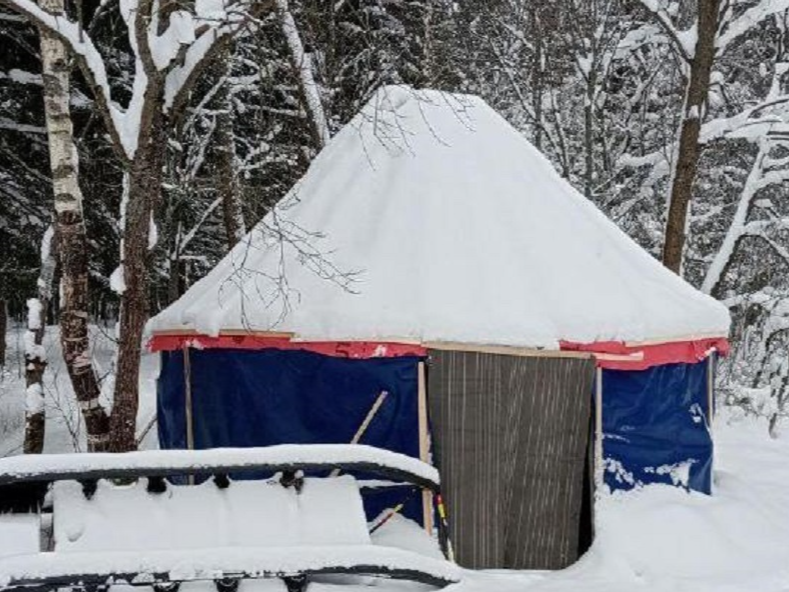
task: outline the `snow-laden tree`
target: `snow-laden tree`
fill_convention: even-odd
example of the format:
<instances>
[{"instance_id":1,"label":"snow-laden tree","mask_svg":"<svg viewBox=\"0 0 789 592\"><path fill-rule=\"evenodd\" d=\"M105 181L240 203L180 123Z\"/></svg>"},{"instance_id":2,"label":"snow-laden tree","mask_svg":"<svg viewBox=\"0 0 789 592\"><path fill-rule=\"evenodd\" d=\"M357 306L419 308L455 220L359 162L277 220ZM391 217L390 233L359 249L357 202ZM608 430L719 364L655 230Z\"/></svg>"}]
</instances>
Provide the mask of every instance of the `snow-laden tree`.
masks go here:
<instances>
[{"instance_id":1,"label":"snow-laden tree","mask_svg":"<svg viewBox=\"0 0 789 592\"><path fill-rule=\"evenodd\" d=\"M658 258L668 238L681 243L683 277L728 303L735 316L735 353L719 375L733 389L754 384L756 367L775 368L786 344L775 333L787 293L786 171L789 167L785 130L786 56L786 2L747 0L499 0L483 3L466 1L297 0L225 4L204 0L191 4L140 2L103 3L96 14L86 5L81 28L75 4L70 19L23 0L0 0L28 17L62 25L58 33L83 72L72 81L72 108L77 94L87 106L74 110L90 246L92 312L110 318L116 301L106 297L107 278L118 263L118 240L123 240L122 262L111 282L122 293L118 401L126 401L136 387L130 347L147 314L145 296L152 313L175 298L219 259L246 228L251 227L289 190L330 135L342 127L380 85L400 82L479 94L545 152L560 172ZM13 33L8 54L0 57L0 94L7 108L0 124L0 193L18 198L0 201L0 241L19 261L0 263L0 273L29 298L40 269L38 247L51 211L45 158L20 159L22 143L43 155L46 138L42 106L25 98L42 90L37 68L8 61L16 51L37 62L30 40ZM123 228L116 229L121 191L118 161L126 174L127 197ZM131 416L131 406L116 404L116 423ZM102 122L116 155L109 155L98 122ZM762 389L771 380L765 370L757 381ZM154 217L158 241L149 240Z\"/></svg>"},{"instance_id":2,"label":"snow-laden tree","mask_svg":"<svg viewBox=\"0 0 789 592\"><path fill-rule=\"evenodd\" d=\"M24 336L25 380L25 426L24 453L39 453L43 451L45 432L45 402L43 380L44 373L47 366L47 354L42 342L46 328L47 308L52 298L54 279L56 269L55 242L55 230L51 224L43 236L40 253L40 272L37 282L36 296L27 300L27 329Z\"/></svg>"},{"instance_id":3,"label":"snow-laden tree","mask_svg":"<svg viewBox=\"0 0 789 592\"><path fill-rule=\"evenodd\" d=\"M36 293L36 280L39 274L39 247L43 236L51 221L51 202L48 191L51 183L47 166L47 141L42 108L42 80L37 64L38 60L35 34L21 17L0 9L0 46L4 47L0 55L0 252L4 253L0 266L0 299L8 303L8 313L18 318L25 315L26 308L25 301Z\"/></svg>"},{"instance_id":4,"label":"snow-laden tree","mask_svg":"<svg viewBox=\"0 0 789 592\"><path fill-rule=\"evenodd\" d=\"M70 62L67 47L59 38L44 27L40 33L44 106L54 198L54 226L52 232L56 238L58 261L60 265L60 339L63 356L73 389L85 421L89 450L104 450L108 442L108 415L99 400L100 391L92 360L88 331L88 248L82 192L79 183L79 166L70 106ZM44 395L40 379L34 397L29 385L27 401L38 400L33 405L37 411L36 436L29 439L36 444L32 446L26 433L25 452L42 451L44 422ZM42 281L39 291L44 300L34 304L43 311L37 317L38 331L34 333L39 346L45 325L45 307L52 295L52 277ZM64 13L64 0L42 0L41 7L53 13ZM48 269L47 259L42 255L42 270ZM35 311L31 308L31 319ZM55 270L49 270L50 277Z\"/></svg>"},{"instance_id":5,"label":"snow-laden tree","mask_svg":"<svg viewBox=\"0 0 789 592\"><path fill-rule=\"evenodd\" d=\"M641 0L679 58L682 74L686 82L677 142L672 157L669 197L662 258L664 265L680 274L687 233L688 213L703 145L701 140L702 126L709 114L708 101L715 64L750 31L758 27L767 19L789 8L789 3L784 0L772 0L768 2L757 0L697 0L691 11L681 0Z\"/></svg>"},{"instance_id":6,"label":"snow-laden tree","mask_svg":"<svg viewBox=\"0 0 789 592\"><path fill-rule=\"evenodd\" d=\"M171 301L218 260L237 228L253 225L292 187L326 140L322 136L331 135L354 114L378 85L396 82L418 82L423 49L424 11L419 6L407 12L400 7L381 9L375 1L328 4L317 2L292 1L250 23L234 40L232 51L225 50L195 88L194 99L185 105L178 127L168 141L167 173L159 226L160 244L156 251L155 282L168 283L155 291L158 306ZM283 17L286 8L291 18Z\"/></svg>"},{"instance_id":7,"label":"snow-laden tree","mask_svg":"<svg viewBox=\"0 0 789 592\"><path fill-rule=\"evenodd\" d=\"M131 93L123 105L118 98L118 88L113 86L112 72L92 33L62 12L51 12L29 0L2 0L5 4L63 42L77 62L90 87L97 108L119 157L125 162L126 179L122 208L122 241L121 264L113 276L113 286L121 295L117 371L109 431L109 446L113 451L134 448L142 331L148 315L149 252L156 242L156 232L152 217L153 206L159 201L167 133L174 125L199 75L209 64L213 56L249 22L274 7L271 1L248 2L243 0L226 3L220 0L200 0L190 9L158 0L121 0L118 8L126 30L133 71L121 74L131 78Z\"/></svg>"}]
</instances>

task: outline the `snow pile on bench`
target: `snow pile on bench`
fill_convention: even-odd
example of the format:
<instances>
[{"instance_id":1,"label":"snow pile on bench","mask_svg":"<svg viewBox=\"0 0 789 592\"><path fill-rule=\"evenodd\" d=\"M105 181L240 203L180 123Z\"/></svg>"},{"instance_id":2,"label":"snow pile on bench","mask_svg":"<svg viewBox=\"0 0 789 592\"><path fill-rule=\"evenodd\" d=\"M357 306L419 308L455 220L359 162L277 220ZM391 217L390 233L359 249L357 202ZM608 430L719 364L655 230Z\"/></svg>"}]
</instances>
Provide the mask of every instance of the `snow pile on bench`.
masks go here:
<instances>
[{"instance_id":1,"label":"snow pile on bench","mask_svg":"<svg viewBox=\"0 0 789 592\"><path fill-rule=\"evenodd\" d=\"M0 515L0 558L28 553L37 553L40 545L40 517L35 514Z\"/></svg>"},{"instance_id":2,"label":"snow pile on bench","mask_svg":"<svg viewBox=\"0 0 789 592\"><path fill-rule=\"evenodd\" d=\"M228 488L220 489L211 480L196 486L169 486L162 494L150 494L142 481L124 487L101 481L91 499L86 499L79 483L70 480L56 483L54 489L54 521L55 551L63 552L193 549L223 547L266 547L336 545L366 545L371 544L357 483L349 475L331 479L307 478L300 494L273 481L234 481Z\"/></svg>"},{"instance_id":3,"label":"snow pile on bench","mask_svg":"<svg viewBox=\"0 0 789 592\"><path fill-rule=\"evenodd\" d=\"M303 469L309 466L364 465L397 470L411 474L433 484L439 483L439 475L435 468L417 459L398 453L370 446L358 444L286 444L273 446L252 448L222 448L202 450L152 450L123 453L24 455L0 459L0 484L21 480L54 480L72 477L83 478L90 473L97 477L143 474L177 475L222 466L230 473L268 465L281 467L287 465Z\"/></svg>"},{"instance_id":4,"label":"snow pile on bench","mask_svg":"<svg viewBox=\"0 0 789 592\"><path fill-rule=\"evenodd\" d=\"M144 478L125 485L103 479L79 482L70 479L53 483L54 552L39 552L31 540L19 554L0 556L0 588L95 586L123 582L142 584L239 578L296 578L331 575L363 576L410 580L441 587L460 580L460 568L432 553L429 557L400 547L374 545L369 535L358 483L351 475L327 478L305 477L299 486L284 487L280 479L225 482L210 480L195 486L167 484L163 491ZM16 532L14 521L0 521L0 540ZM38 531L36 522L23 521L27 538ZM60 470L73 469L75 465L61 462ZM106 462L114 471L119 465L115 463Z\"/></svg>"}]
</instances>

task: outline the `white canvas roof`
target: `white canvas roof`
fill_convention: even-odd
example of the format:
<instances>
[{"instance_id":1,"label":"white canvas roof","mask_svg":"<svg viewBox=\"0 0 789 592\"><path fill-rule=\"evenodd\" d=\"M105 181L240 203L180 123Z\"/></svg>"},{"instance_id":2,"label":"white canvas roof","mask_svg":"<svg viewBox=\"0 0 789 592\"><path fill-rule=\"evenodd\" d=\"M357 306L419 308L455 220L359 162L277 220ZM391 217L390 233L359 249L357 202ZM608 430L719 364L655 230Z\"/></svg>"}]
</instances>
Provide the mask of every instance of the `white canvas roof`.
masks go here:
<instances>
[{"instance_id":1,"label":"white canvas roof","mask_svg":"<svg viewBox=\"0 0 789 592\"><path fill-rule=\"evenodd\" d=\"M150 328L158 332L190 329L210 336L226 330L290 332L305 340L391 340L442 341L553 348L562 340L584 343L599 341L663 341L728 335L729 316L725 307L669 271L637 245L559 175L545 157L480 98L387 86L329 143L284 200L203 279L190 288L184 296L152 320Z\"/></svg>"}]
</instances>

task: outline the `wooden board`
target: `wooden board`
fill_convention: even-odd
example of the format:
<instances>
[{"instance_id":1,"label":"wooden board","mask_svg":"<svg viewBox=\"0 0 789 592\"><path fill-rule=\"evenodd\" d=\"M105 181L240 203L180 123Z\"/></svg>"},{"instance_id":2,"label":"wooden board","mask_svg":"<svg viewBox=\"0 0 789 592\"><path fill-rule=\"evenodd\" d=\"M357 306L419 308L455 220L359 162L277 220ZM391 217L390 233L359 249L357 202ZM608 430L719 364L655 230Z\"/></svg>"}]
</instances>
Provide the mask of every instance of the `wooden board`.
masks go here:
<instances>
[{"instance_id":1,"label":"wooden board","mask_svg":"<svg viewBox=\"0 0 789 592\"><path fill-rule=\"evenodd\" d=\"M529 357L566 358L588 359L594 357L591 352L568 351L554 350L547 350L532 348L486 344L481 344L435 341L422 344L429 349L441 351L474 352Z\"/></svg>"},{"instance_id":2,"label":"wooden board","mask_svg":"<svg viewBox=\"0 0 789 592\"><path fill-rule=\"evenodd\" d=\"M419 448L420 460L425 463L430 464L429 428L428 421L428 413L425 366L425 362L418 362L418 418ZM428 535L432 536L433 532L433 496L431 491L423 490L422 494L423 510L423 524Z\"/></svg>"}]
</instances>

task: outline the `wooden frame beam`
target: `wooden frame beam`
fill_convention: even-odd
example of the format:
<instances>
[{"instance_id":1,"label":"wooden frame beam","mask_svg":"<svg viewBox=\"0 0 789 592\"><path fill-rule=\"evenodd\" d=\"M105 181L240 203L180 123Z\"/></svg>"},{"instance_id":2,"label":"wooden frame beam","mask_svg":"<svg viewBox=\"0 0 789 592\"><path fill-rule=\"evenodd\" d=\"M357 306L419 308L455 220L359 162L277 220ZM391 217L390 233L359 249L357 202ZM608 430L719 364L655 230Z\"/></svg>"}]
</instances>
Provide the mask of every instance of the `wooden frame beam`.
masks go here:
<instances>
[{"instance_id":1,"label":"wooden frame beam","mask_svg":"<svg viewBox=\"0 0 789 592\"><path fill-rule=\"evenodd\" d=\"M425 363L421 360L418 364L418 422L419 444L419 455L421 461L430 464L429 422L428 421L426 380ZM422 494L423 510L423 524L428 535L432 536L434 528L433 521L433 495L431 491L423 490Z\"/></svg>"}]
</instances>

